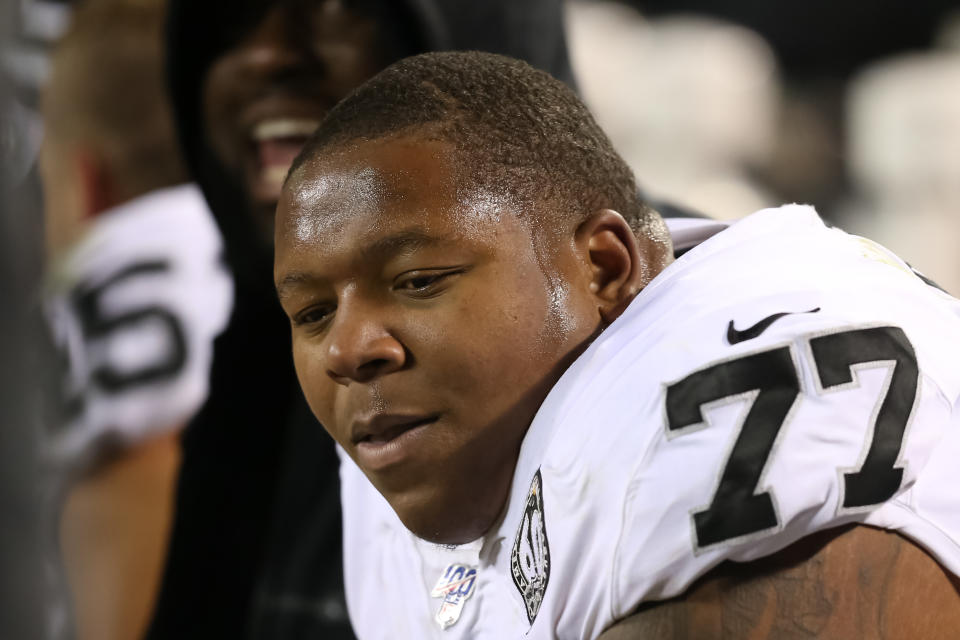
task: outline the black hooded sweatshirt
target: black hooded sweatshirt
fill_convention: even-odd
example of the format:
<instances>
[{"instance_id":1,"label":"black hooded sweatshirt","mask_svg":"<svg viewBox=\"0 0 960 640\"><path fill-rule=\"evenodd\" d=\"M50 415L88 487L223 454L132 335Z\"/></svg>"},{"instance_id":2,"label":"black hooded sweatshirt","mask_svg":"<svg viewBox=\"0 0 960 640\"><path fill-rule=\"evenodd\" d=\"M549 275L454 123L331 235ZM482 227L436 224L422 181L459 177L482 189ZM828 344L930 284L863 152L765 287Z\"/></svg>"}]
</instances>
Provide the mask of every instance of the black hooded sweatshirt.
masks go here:
<instances>
[{"instance_id":1,"label":"black hooded sweatshirt","mask_svg":"<svg viewBox=\"0 0 960 640\"><path fill-rule=\"evenodd\" d=\"M230 324L216 342L210 398L185 432L173 534L157 608L148 635L150 639L351 638L343 598L338 464L332 441L308 410L293 371L288 324L277 303L272 284L272 253L263 250L245 210L243 191L218 162L207 143L202 116L202 84L214 60L241 40L279 2L310 2L315 0L237 0L227 3L204 0L171 0L168 29L168 75L178 132L189 166L204 192L225 238L226 258L236 278L236 305ZM527 61L572 84L563 28L561 0L347 0L347 4L409 31L409 53L448 49L478 49L507 54Z\"/></svg>"}]
</instances>

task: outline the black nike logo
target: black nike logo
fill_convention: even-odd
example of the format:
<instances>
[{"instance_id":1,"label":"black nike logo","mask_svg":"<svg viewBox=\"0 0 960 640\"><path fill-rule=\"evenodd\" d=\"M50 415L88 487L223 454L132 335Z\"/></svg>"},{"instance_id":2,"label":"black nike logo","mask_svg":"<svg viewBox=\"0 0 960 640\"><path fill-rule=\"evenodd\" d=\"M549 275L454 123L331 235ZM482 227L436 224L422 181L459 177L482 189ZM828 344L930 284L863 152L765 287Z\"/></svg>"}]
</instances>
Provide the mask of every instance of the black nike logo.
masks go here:
<instances>
[{"instance_id":1,"label":"black nike logo","mask_svg":"<svg viewBox=\"0 0 960 640\"><path fill-rule=\"evenodd\" d=\"M795 312L782 312L774 314L764 318L752 326L742 331L735 329L733 319L729 322L726 336L728 343L732 345L758 337L777 320L787 315L813 313L820 311L819 307L807 311Z\"/></svg>"}]
</instances>

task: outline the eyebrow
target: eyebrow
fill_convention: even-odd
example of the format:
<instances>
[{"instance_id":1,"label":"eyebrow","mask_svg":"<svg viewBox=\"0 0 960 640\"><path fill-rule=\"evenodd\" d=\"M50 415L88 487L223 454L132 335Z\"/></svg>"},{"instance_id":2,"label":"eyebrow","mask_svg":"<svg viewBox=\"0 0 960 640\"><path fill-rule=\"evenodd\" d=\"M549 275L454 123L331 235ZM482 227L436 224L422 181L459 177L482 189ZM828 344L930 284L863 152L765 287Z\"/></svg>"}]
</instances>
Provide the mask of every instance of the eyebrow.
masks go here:
<instances>
[{"instance_id":1,"label":"eyebrow","mask_svg":"<svg viewBox=\"0 0 960 640\"><path fill-rule=\"evenodd\" d=\"M376 258L382 258L413 251L428 246L443 244L445 239L434 236L420 229L407 229L381 238L361 250L364 260Z\"/></svg>"},{"instance_id":2,"label":"eyebrow","mask_svg":"<svg viewBox=\"0 0 960 640\"><path fill-rule=\"evenodd\" d=\"M290 290L300 285L315 281L317 278L306 272L294 272L284 276L281 280L276 283L277 296L281 301L290 294Z\"/></svg>"},{"instance_id":3,"label":"eyebrow","mask_svg":"<svg viewBox=\"0 0 960 640\"><path fill-rule=\"evenodd\" d=\"M445 244L446 239L431 235L420 229L407 229L381 238L360 250L361 259L365 262L377 259L382 260L400 254L414 251L427 246L435 246ZM290 290L304 284L309 284L321 279L313 273L301 271L296 271L286 275L276 283L277 295L281 300L290 294Z\"/></svg>"}]
</instances>

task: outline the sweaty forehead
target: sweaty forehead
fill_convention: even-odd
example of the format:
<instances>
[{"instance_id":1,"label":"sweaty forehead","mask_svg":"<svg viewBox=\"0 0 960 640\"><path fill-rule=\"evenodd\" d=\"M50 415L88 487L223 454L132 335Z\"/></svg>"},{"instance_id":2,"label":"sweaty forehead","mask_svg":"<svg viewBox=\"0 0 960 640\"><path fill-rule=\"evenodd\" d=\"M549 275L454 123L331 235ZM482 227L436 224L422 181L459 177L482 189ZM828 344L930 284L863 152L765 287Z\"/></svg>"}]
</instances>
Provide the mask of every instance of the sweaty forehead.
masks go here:
<instances>
[{"instance_id":1,"label":"sweaty forehead","mask_svg":"<svg viewBox=\"0 0 960 640\"><path fill-rule=\"evenodd\" d=\"M370 141L365 141L328 151L301 164L289 178L281 196L277 214L276 238L278 250L286 243L314 242L341 232L359 217L371 226L390 224L389 216L402 214L410 221L427 227L442 216L449 222L451 217L465 230L479 224L498 220L503 213L512 210L510 199L487 189L468 186L459 178L455 152L452 144L414 137L394 137Z\"/></svg>"},{"instance_id":2,"label":"sweaty forehead","mask_svg":"<svg viewBox=\"0 0 960 640\"><path fill-rule=\"evenodd\" d=\"M392 208L390 204L403 204L405 209L417 207L434 209L439 205L449 207L456 200L456 180L450 168L450 150L440 143L426 142L415 144L401 140L362 142L346 147L323 152L322 156L309 159L300 166L288 180L282 193L277 215L277 240L307 241L339 231L356 216L375 217Z\"/></svg>"}]
</instances>

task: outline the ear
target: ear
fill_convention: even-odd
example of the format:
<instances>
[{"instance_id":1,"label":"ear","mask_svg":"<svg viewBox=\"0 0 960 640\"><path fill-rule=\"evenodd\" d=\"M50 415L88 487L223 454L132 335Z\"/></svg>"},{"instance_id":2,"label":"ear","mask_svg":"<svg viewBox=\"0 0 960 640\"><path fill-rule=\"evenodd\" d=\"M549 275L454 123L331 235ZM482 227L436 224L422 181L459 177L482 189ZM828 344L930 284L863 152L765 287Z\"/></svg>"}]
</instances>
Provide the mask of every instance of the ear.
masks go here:
<instances>
[{"instance_id":1,"label":"ear","mask_svg":"<svg viewBox=\"0 0 960 640\"><path fill-rule=\"evenodd\" d=\"M97 155L87 150L75 150L72 158L78 179L81 213L84 220L88 220L120 203L116 197L116 189L105 162Z\"/></svg>"},{"instance_id":2,"label":"ear","mask_svg":"<svg viewBox=\"0 0 960 640\"><path fill-rule=\"evenodd\" d=\"M590 291L594 298L603 321L607 324L611 323L622 313L645 284L644 275L646 271L637 238L628 224L620 214L613 210L603 209L593 214L578 227L575 236L575 242L581 254L586 257L591 270Z\"/></svg>"}]
</instances>

